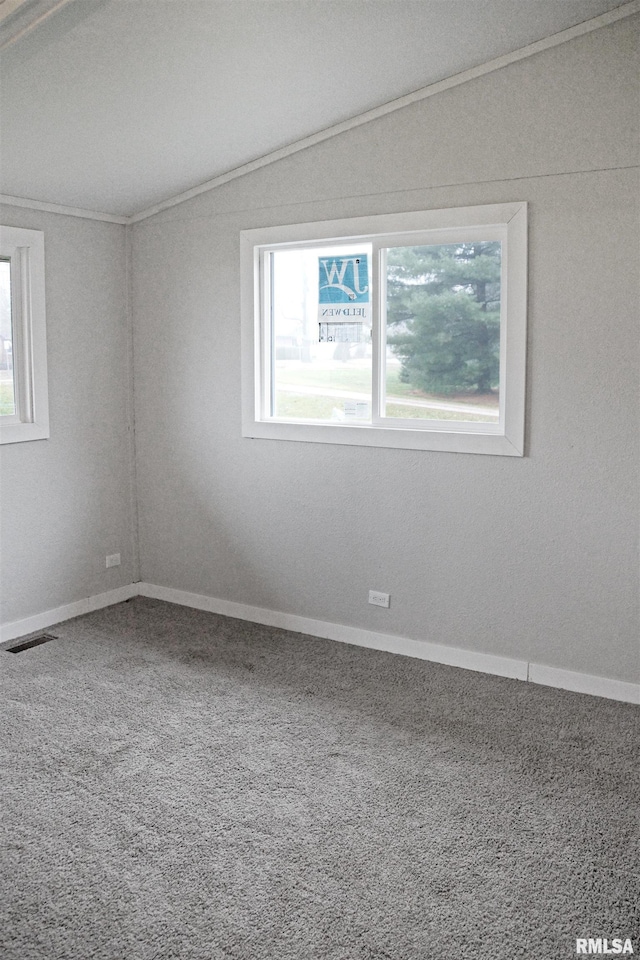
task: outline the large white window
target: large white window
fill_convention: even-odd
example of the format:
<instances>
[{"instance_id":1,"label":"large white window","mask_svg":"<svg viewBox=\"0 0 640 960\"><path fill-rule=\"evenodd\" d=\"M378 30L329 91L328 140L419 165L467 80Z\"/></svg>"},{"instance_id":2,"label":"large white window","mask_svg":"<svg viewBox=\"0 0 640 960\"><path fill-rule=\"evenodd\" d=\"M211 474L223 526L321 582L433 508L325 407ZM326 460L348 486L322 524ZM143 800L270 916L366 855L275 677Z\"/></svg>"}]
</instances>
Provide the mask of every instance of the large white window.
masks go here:
<instances>
[{"instance_id":1,"label":"large white window","mask_svg":"<svg viewBox=\"0 0 640 960\"><path fill-rule=\"evenodd\" d=\"M523 456L524 449L527 224L525 202L299 224L244 231L241 235L243 310L243 435L248 437Z\"/></svg>"},{"instance_id":2,"label":"large white window","mask_svg":"<svg viewBox=\"0 0 640 960\"><path fill-rule=\"evenodd\" d=\"M44 237L42 232L28 229L0 226L0 443L7 443L49 438L46 342L44 265Z\"/></svg>"}]
</instances>

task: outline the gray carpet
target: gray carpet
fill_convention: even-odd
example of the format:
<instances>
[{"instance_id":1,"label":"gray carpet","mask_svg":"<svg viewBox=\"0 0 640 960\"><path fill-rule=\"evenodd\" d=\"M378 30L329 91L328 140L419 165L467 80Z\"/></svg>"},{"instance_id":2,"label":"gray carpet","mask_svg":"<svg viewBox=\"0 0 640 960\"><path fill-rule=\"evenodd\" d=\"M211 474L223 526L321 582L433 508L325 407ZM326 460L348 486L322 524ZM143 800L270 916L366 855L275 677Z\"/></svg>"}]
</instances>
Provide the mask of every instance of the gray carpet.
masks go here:
<instances>
[{"instance_id":1,"label":"gray carpet","mask_svg":"<svg viewBox=\"0 0 640 960\"><path fill-rule=\"evenodd\" d=\"M576 956L576 937L632 937L640 954L640 853L638 835L638 754L640 711L636 707L370 651L140 598L51 628L59 639L16 655L0 651L3 690L1 709L3 876L0 922L1 960L446 960L567 959Z\"/></svg>"}]
</instances>

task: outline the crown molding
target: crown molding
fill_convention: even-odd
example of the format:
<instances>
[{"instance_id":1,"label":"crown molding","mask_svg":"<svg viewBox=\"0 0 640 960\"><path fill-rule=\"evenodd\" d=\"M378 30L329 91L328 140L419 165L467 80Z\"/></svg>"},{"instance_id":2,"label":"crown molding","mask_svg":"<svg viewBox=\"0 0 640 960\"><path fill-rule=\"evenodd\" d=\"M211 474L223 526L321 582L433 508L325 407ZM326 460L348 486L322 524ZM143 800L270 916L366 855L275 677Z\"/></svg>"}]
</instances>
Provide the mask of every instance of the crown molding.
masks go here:
<instances>
[{"instance_id":1,"label":"crown molding","mask_svg":"<svg viewBox=\"0 0 640 960\"><path fill-rule=\"evenodd\" d=\"M121 216L58 204L36 200L0 194L0 203L15 206L74 217L121 224L126 224L130 222L130 217Z\"/></svg>"},{"instance_id":2,"label":"crown molding","mask_svg":"<svg viewBox=\"0 0 640 960\"><path fill-rule=\"evenodd\" d=\"M0 50L4 49L17 41L53 14L69 3L71 0L4 0L0 0Z\"/></svg>"}]
</instances>

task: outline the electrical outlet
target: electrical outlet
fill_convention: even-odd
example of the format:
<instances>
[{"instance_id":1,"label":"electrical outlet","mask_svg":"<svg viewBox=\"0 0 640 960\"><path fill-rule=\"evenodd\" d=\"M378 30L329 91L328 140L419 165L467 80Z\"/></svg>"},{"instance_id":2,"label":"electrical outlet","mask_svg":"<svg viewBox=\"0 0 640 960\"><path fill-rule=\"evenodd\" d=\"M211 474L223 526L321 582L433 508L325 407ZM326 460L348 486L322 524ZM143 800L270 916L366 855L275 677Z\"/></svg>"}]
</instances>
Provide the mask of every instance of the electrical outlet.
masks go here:
<instances>
[{"instance_id":1,"label":"electrical outlet","mask_svg":"<svg viewBox=\"0 0 640 960\"><path fill-rule=\"evenodd\" d=\"M106 568L115 567L120 565L121 561L120 553L116 553L114 554L106 556Z\"/></svg>"},{"instance_id":2,"label":"electrical outlet","mask_svg":"<svg viewBox=\"0 0 640 960\"><path fill-rule=\"evenodd\" d=\"M379 591L370 590L368 602L372 604L386 608L390 607L390 595Z\"/></svg>"}]
</instances>

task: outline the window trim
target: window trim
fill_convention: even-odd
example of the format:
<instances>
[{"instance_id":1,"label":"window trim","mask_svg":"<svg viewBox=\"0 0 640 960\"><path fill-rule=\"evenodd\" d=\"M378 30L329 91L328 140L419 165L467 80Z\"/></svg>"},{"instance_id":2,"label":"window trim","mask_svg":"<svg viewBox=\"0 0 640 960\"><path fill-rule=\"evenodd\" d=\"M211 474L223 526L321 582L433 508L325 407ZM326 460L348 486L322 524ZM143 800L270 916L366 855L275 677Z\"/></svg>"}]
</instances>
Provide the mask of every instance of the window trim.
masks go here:
<instances>
[{"instance_id":1,"label":"window trim","mask_svg":"<svg viewBox=\"0 0 640 960\"><path fill-rule=\"evenodd\" d=\"M242 359L242 435L249 438L271 439L512 456L524 457L527 284L527 204L523 202L506 203L283 225L241 231ZM382 245L391 246L398 237L406 241L407 235L438 231L438 242L446 242L446 236L477 227L495 229L503 234L503 293L506 315L501 321L500 432L491 424L461 422L454 428L446 421L422 421L419 427L390 419L373 423L343 422L338 424L262 418L264 399L269 389L266 367L269 356L269 341L263 310L264 287L261 269L264 251L282 246L359 241L373 242L374 251ZM376 334L372 361L374 384L380 375L381 355ZM376 284L374 280L373 327L380 323Z\"/></svg>"},{"instance_id":2,"label":"window trim","mask_svg":"<svg viewBox=\"0 0 640 960\"><path fill-rule=\"evenodd\" d=\"M44 235L42 231L14 227L0 226L0 257L11 260L12 347L16 414L0 417L0 444L46 439L50 437L49 420L47 368L44 257Z\"/></svg>"}]
</instances>

